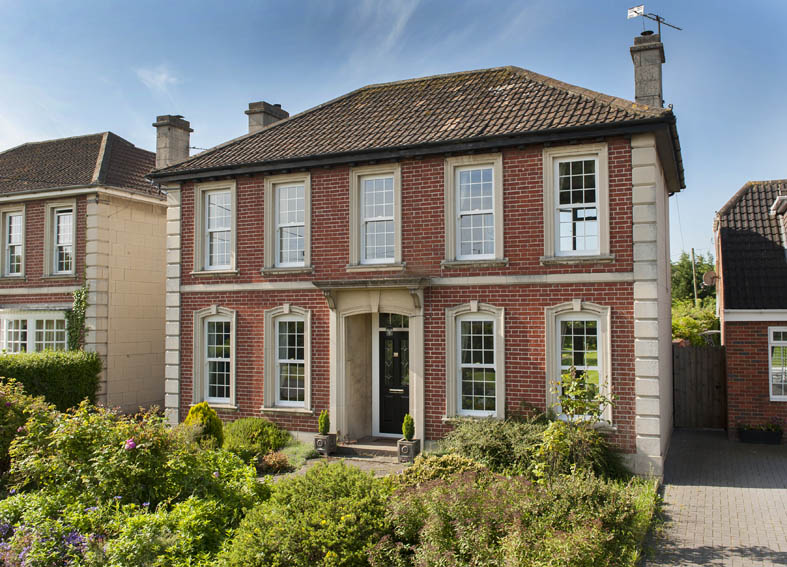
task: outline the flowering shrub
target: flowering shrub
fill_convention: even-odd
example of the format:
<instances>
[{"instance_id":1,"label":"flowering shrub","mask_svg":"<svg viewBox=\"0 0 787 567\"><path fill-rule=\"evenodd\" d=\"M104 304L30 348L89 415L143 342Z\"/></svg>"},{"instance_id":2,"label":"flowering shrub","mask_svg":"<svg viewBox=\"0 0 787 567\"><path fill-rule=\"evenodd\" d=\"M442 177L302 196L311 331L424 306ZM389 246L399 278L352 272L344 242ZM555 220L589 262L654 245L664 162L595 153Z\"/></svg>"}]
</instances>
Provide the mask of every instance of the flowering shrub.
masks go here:
<instances>
[{"instance_id":1,"label":"flowering shrub","mask_svg":"<svg viewBox=\"0 0 787 567\"><path fill-rule=\"evenodd\" d=\"M4 381L0 380L0 482L2 482L2 476L8 470L10 462L9 449L13 439L25 433L26 429L25 424L30 416L43 414L50 415L54 410L40 397L33 397L26 394L21 384L12 379L8 379Z\"/></svg>"},{"instance_id":2,"label":"flowering shrub","mask_svg":"<svg viewBox=\"0 0 787 567\"><path fill-rule=\"evenodd\" d=\"M332 566L368 566L366 553L389 528L385 518L385 508L388 492L385 485L366 473L340 463L319 463L303 475L281 479L272 490L271 498L250 512L242 522L231 543L219 558L219 564L225 567L250 567L287 566L291 567Z\"/></svg>"}]
</instances>

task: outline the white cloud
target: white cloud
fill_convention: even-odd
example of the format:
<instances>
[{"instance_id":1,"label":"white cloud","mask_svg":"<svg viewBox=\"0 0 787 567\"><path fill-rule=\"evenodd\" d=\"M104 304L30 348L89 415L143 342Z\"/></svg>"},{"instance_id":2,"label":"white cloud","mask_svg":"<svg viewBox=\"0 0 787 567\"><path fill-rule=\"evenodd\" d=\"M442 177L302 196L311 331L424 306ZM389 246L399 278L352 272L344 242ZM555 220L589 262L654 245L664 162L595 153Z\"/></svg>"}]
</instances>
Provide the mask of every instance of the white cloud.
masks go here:
<instances>
[{"instance_id":1,"label":"white cloud","mask_svg":"<svg viewBox=\"0 0 787 567\"><path fill-rule=\"evenodd\" d=\"M149 90L156 94L161 94L170 95L170 89L180 83L180 80L170 71L166 65L162 64L155 67L143 68L137 68L135 71L138 78Z\"/></svg>"}]
</instances>

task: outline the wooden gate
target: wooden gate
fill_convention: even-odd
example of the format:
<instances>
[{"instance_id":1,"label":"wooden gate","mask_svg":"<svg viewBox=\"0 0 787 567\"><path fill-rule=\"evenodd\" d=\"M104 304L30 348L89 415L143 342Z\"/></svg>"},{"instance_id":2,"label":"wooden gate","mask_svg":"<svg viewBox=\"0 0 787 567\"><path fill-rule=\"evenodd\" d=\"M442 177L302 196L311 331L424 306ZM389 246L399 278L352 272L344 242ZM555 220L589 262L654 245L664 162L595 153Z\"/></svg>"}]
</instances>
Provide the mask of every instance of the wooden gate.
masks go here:
<instances>
[{"instance_id":1,"label":"wooden gate","mask_svg":"<svg viewBox=\"0 0 787 567\"><path fill-rule=\"evenodd\" d=\"M673 343L674 426L686 428L708 428L721 429L726 428L726 367L724 347L710 346L682 346Z\"/></svg>"}]
</instances>

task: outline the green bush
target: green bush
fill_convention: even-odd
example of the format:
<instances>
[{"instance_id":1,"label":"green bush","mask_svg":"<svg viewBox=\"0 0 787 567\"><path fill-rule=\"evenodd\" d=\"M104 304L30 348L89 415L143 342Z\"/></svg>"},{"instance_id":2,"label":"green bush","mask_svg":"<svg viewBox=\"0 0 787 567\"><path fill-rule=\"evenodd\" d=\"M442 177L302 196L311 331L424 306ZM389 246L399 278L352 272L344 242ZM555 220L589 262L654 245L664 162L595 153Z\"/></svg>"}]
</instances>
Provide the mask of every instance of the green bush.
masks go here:
<instances>
[{"instance_id":1,"label":"green bush","mask_svg":"<svg viewBox=\"0 0 787 567\"><path fill-rule=\"evenodd\" d=\"M0 479L8 470L10 463L9 449L12 441L18 436L25 433L25 424L31 416L41 414L50 414L55 410L40 397L34 397L26 394L21 384L12 379L8 379L4 382L0 382Z\"/></svg>"},{"instance_id":2,"label":"green bush","mask_svg":"<svg viewBox=\"0 0 787 567\"><path fill-rule=\"evenodd\" d=\"M48 402L54 404L60 412L75 406L86 399L94 403L102 364L98 354L81 351L47 351L43 352L6 354L0 357L0 376L15 379L23 385L26 392L33 396L43 396Z\"/></svg>"},{"instance_id":3,"label":"green bush","mask_svg":"<svg viewBox=\"0 0 787 567\"><path fill-rule=\"evenodd\" d=\"M531 467L533 460L533 452L540 441L542 432L546 429L546 423L539 420L522 421L508 420L503 421L493 418L467 419L456 420L454 428L446 437L440 445L441 452L458 454L478 462L495 472L509 474L525 474Z\"/></svg>"},{"instance_id":4,"label":"green bush","mask_svg":"<svg viewBox=\"0 0 787 567\"><path fill-rule=\"evenodd\" d=\"M327 410L322 410L319 415L318 420L318 430L319 434L324 435L328 435L330 428L330 420L329 415Z\"/></svg>"},{"instance_id":5,"label":"green bush","mask_svg":"<svg viewBox=\"0 0 787 567\"><path fill-rule=\"evenodd\" d=\"M223 429L223 425L215 410L209 406L208 402L201 402L191 407L186 418L182 424L186 427L190 427L199 428L198 440L203 441L213 442L215 447L221 447L224 440Z\"/></svg>"},{"instance_id":6,"label":"green bush","mask_svg":"<svg viewBox=\"0 0 787 567\"><path fill-rule=\"evenodd\" d=\"M413 464L397 475L389 477L396 487L413 486L439 479L449 479L457 474L469 471L478 472L486 470L484 466L469 458L455 454L446 454L442 455L418 455L415 459Z\"/></svg>"},{"instance_id":7,"label":"green bush","mask_svg":"<svg viewBox=\"0 0 787 567\"><path fill-rule=\"evenodd\" d=\"M224 449L233 452L246 462L257 459L272 452L277 451L284 447L290 439L289 433L274 423L264 418L252 417L247 417L228 423L224 428Z\"/></svg>"},{"instance_id":8,"label":"green bush","mask_svg":"<svg viewBox=\"0 0 787 567\"><path fill-rule=\"evenodd\" d=\"M388 493L384 483L377 482L371 475L340 463L319 463L304 474L283 479L274 486L270 499L247 514L232 540L217 562L225 567L300 567L324 565L350 567L367 565L367 552L389 528L385 520L385 506Z\"/></svg>"},{"instance_id":9,"label":"green bush","mask_svg":"<svg viewBox=\"0 0 787 567\"><path fill-rule=\"evenodd\" d=\"M258 469L259 473L274 475L289 472L293 470L288 458L283 452L278 451L276 452L268 453L260 458Z\"/></svg>"},{"instance_id":10,"label":"green bush","mask_svg":"<svg viewBox=\"0 0 787 567\"><path fill-rule=\"evenodd\" d=\"M406 440L411 441L415 434L415 427L414 420L409 413L404 416L402 427L403 436Z\"/></svg>"},{"instance_id":11,"label":"green bush","mask_svg":"<svg viewBox=\"0 0 787 567\"><path fill-rule=\"evenodd\" d=\"M716 315L715 298L707 297L702 300L700 306L695 306L694 300L672 300L672 339L687 339L692 345L699 346L708 344L703 333L707 331L719 330L720 322ZM718 344L718 337L711 337L712 344Z\"/></svg>"},{"instance_id":12,"label":"green bush","mask_svg":"<svg viewBox=\"0 0 787 567\"><path fill-rule=\"evenodd\" d=\"M633 565L639 545L653 513L656 498L655 485L631 484L604 481L591 475L577 475L559 478L549 486L534 485L522 477L509 478L467 472L451 478L397 491L389 500L388 515L392 531L370 551L370 562L374 567L403 566L435 567L448 565L529 566L568 566Z\"/></svg>"},{"instance_id":13,"label":"green bush","mask_svg":"<svg viewBox=\"0 0 787 567\"><path fill-rule=\"evenodd\" d=\"M629 475L623 464L619 453L611 447L601 432L584 422L568 422L557 420L550 423L542 435L540 443L535 447L532 471L537 479L546 480L562 474L569 474L579 470L592 472L597 475L612 478L623 478Z\"/></svg>"}]
</instances>

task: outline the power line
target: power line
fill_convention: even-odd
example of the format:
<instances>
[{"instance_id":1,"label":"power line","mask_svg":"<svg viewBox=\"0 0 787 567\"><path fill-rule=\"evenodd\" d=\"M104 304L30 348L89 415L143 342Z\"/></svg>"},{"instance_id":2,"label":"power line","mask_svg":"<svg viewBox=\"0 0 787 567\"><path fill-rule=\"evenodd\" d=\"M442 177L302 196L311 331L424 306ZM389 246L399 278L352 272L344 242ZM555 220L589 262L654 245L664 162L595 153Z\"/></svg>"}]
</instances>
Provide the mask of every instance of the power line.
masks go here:
<instances>
[{"instance_id":1,"label":"power line","mask_svg":"<svg viewBox=\"0 0 787 567\"><path fill-rule=\"evenodd\" d=\"M685 244L680 214L679 204L678 197L679 193L675 193L675 200L677 216L678 219L679 231L681 239L681 250L685 252Z\"/></svg>"}]
</instances>

